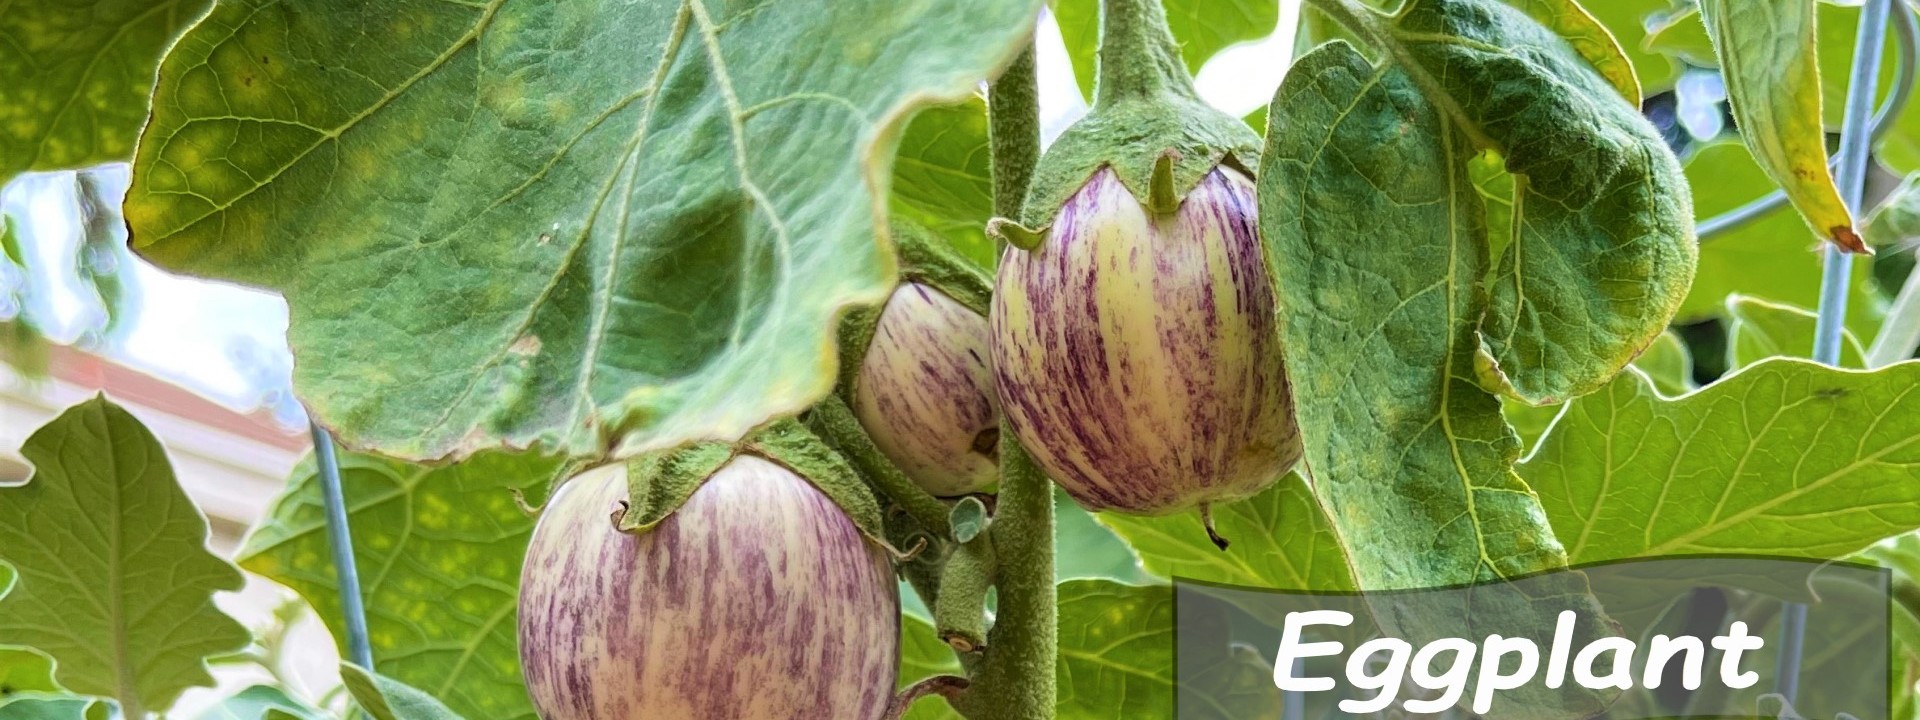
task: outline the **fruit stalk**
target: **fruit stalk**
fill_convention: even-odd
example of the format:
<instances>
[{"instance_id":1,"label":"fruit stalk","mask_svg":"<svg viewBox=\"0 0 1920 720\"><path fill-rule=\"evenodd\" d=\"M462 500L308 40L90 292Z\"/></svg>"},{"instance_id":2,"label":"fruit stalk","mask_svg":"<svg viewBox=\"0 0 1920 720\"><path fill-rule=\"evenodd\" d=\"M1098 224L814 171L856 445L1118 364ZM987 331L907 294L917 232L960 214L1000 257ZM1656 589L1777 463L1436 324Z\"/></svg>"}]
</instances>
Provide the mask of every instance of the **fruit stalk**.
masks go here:
<instances>
[{"instance_id":1,"label":"fruit stalk","mask_svg":"<svg viewBox=\"0 0 1920 720\"><path fill-rule=\"evenodd\" d=\"M1198 94L1186 70L1177 45L1168 28L1162 0L1102 0L1101 60L1098 64L1094 105L1102 105L1129 100L1151 100L1171 94L1198 101Z\"/></svg>"}]
</instances>

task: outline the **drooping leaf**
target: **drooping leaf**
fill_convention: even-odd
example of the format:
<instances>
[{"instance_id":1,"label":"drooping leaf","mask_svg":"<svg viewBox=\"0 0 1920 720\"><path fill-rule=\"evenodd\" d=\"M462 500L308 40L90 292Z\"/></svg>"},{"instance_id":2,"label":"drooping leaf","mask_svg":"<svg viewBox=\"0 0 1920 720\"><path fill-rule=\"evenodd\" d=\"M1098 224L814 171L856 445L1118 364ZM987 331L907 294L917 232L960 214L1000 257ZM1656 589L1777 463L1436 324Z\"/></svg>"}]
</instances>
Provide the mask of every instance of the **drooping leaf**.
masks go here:
<instances>
[{"instance_id":1,"label":"drooping leaf","mask_svg":"<svg viewBox=\"0 0 1920 720\"><path fill-rule=\"evenodd\" d=\"M1507 167L1530 187L1516 187L1515 236L1498 277L1515 290L1540 267L1517 254L1567 258L1596 247L1590 242L1613 230L1633 239L1613 256L1564 264L1525 289L1553 302L1588 302L1587 292L1621 303L1602 319L1584 309L1558 314L1577 332L1590 352L1571 367L1535 363L1533 352L1511 357L1510 376L1526 387L1581 387L1618 368L1658 335L1671 311L1659 297L1691 269L1674 229L1685 229L1684 208L1653 190L1678 183L1676 169L1643 121L1568 48L1515 10L1485 1L1418 0L1396 15L1394 25L1361 34L1407 44L1397 52L1415 58L1376 66L1344 43L1327 44L1296 63L1274 102L1259 181L1262 229L1280 298L1308 474L1350 554L1357 585L1365 591L1487 582L1559 567L1566 561L1532 491L1511 471L1521 446L1501 418L1499 400L1479 386L1480 326L1491 313L1482 279L1491 274L1485 206L1469 175L1470 142L1508 141ZM1560 609L1577 609L1592 619L1591 599L1570 580L1563 594L1526 601L1495 599L1478 611L1547 633ZM1546 692L1516 702L1542 717L1592 713L1602 698ZM1497 93L1506 117L1463 116L1442 108ZM1543 125L1550 116L1558 129L1588 122L1596 136L1555 138ZM1446 38L1483 55L1463 56L1438 46ZM1547 315L1517 315L1496 296L1494 305L1518 322ZM1529 202L1561 204L1556 212L1525 211ZM1428 630L1458 617L1441 608ZM1556 154L1527 142L1558 142ZM1503 54L1527 53L1527 63Z\"/></svg>"},{"instance_id":2,"label":"drooping leaf","mask_svg":"<svg viewBox=\"0 0 1920 720\"><path fill-rule=\"evenodd\" d=\"M1700 0L1700 11L1721 63L1727 92L1741 136L1768 175L1785 190L1790 201L1817 234L1852 252L1866 251L1829 169L1820 89L1822 85L1816 45L1815 0L1756 2L1736 0Z\"/></svg>"},{"instance_id":3,"label":"drooping leaf","mask_svg":"<svg viewBox=\"0 0 1920 720\"><path fill-rule=\"evenodd\" d=\"M1774 357L1807 358L1812 356L1818 315L1806 309L1741 295L1734 295L1727 299L1727 311L1731 321L1729 328L1729 368L1737 369ZM1840 368L1865 368L1864 353L1861 345L1852 333L1843 329Z\"/></svg>"},{"instance_id":4,"label":"drooping leaf","mask_svg":"<svg viewBox=\"0 0 1920 720\"><path fill-rule=\"evenodd\" d=\"M1172 588L1164 586L1135 586L1104 580L1074 580L1059 585L1058 720L1106 720L1117 717L1165 717L1174 703L1174 612ZM1271 667L1265 668L1265 684L1250 687L1235 680L1259 668L1260 659L1255 655L1251 666L1222 668L1208 674L1212 686L1203 694L1214 703L1207 716L1220 718L1273 717L1279 706L1278 692L1271 682Z\"/></svg>"},{"instance_id":5,"label":"drooping leaf","mask_svg":"<svg viewBox=\"0 0 1920 720\"><path fill-rule=\"evenodd\" d=\"M1817 307L1821 274L1820 243L1791 209L1780 208L1745 226L1723 234L1701 238L1699 270L1677 320L1688 321L1724 316L1724 300L1731 294L1747 294L1802 307ZM1691 157L1686 169L1697 218L1704 220L1764 196L1775 188L1742 144L1725 142L1704 146ZM1846 324L1857 336L1872 336L1882 316L1875 301L1869 262L1855 262Z\"/></svg>"},{"instance_id":6,"label":"drooping leaf","mask_svg":"<svg viewBox=\"0 0 1920 720\"><path fill-rule=\"evenodd\" d=\"M1153 518L1109 513L1100 515L1098 520L1121 537L1138 553L1145 568L1156 576L1275 589L1313 591L1350 591L1356 589L1340 541L1305 481L1298 474L1290 474L1270 488L1247 500L1212 506L1216 530L1232 543L1224 552L1210 541L1196 512Z\"/></svg>"},{"instance_id":7,"label":"drooping leaf","mask_svg":"<svg viewBox=\"0 0 1920 720\"><path fill-rule=\"evenodd\" d=\"M404 683L349 663L342 663L340 670L344 685L361 709L375 720L462 720L461 716L453 712L432 696Z\"/></svg>"},{"instance_id":8,"label":"drooping leaf","mask_svg":"<svg viewBox=\"0 0 1920 720\"><path fill-rule=\"evenodd\" d=\"M33 647L55 660L55 682L76 694L115 698L132 705L121 709L127 717L166 710L186 688L213 684L205 660L239 650L250 641L248 631L213 605L213 593L241 589L240 571L207 550L208 522L180 487L161 444L137 419L101 395L66 410L27 439L20 452L37 470L25 486L0 488L0 559L19 574L12 590L0 599L0 644Z\"/></svg>"},{"instance_id":9,"label":"drooping leaf","mask_svg":"<svg viewBox=\"0 0 1920 720\"><path fill-rule=\"evenodd\" d=\"M926 678L938 675L965 675L952 649L939 638L933 626L921 618L906 616L902 618L900 658L899 687L904 688ZM935 696L921 699L909 711L904 720L962 720L944 699Z\"/></svg>"},{"instance_id":10,"label":"drooping leaf","mask_svg":"<svg viewBox=\"0 0 1920 720\"><path fill-rule=\"evenodd\" d=\"M1637 107L1642 102L1642 87L1632 64L1618 40L1577 0L1504 0L1566 40L1569 45L1613 86L1630 103ZM1598 0L1603 4L1611 0Z\"/></svg>"},{"instance_id":11,"label":"drooping leaf","mask_svg":"<svg viewBox=\"0 0 1920 720\"><path fill-rule=\"evenodd\" d=\"M82 4L30 2L0 4L0 48L0 94L0 186L21 172L75 169L129 158L147 111L147 101L161 55L177 35L204 13L211 0L99 0Z\"/></svg>"},{"instance_id":12,"label":"drooping leaf","mask_svg":"<svg viewBox=\"0 0 1920 720\"><path fill-rule=\"evenodd\" d=\"M986 105L982 97L972 96L960 103L926 108L915 115L905 130L894 163L890 204L893 220L912 223L935 233L980 268L991 269L996 263L994 244L984 234L984 226L993 213Z\"/></svg>"},{"instance_id":13,"label":"drooping leaf","mask_svg":"<svg viewBox=\"0 0 1920 720\"><path fill-rule=\"evenodd\" d=\"M1168 25L1181 47L1181 53L1190 73L1195 73L1218 52L1234 44L1261 39L1274 33L1279 19L1279 3L1266 0L1164 0ZM1099 10L1100 0L1048 0L1069 56L1076 79L1084 98L1090 102L1093 96L1100 23Z\"/></svg>"},{"instance_id":14,"label":"drooping leaf","mask_svg":"<svg viewBox=\"0 0 1920 720\"><path fill-rule=\"evenodd\" d=\"M531 2L246 0L221 4L179 43L161 66L152 119L140 141L126 213L135 248L172 271L274 288L287 296L300 395L349 444L416 460L536 444L572 456L626 456L696 438L734 438L775 414L799 410L829 391L834 319L846 306L880 301L893 283L893 259L884 237L890 161L906 118L921 104L965 98L1026 39L1040 0L727 4L690 0Z\"/></svg>"},{"instance_id":15,"label":"drooping leaf","mask_svg":"<svg viewBox=\"0 0 1920 720\"><path fill-rule=\"evenodd\" d=\"M1651 125L1557 35L1496 2L1416 2L1395 16L1386 33L1409 60L1400 66L1474 145L1498 151L1514 181L1506 248L1498 259L1488 286L1492 303L1484 319L1483 340L1493 363L1493 378L1505 392L1535 404L1553 404L1598 388L1659 334L1685 294L1695 261L1690 214L1678 164Z\"/></svg>"},{"instance_id":16,"label":"drooping leaf","mask_svg":"<svg viewBox=\"0 0 1920 720\"><path fill-rule=\"evenodd\" d=\"M1920 485L1911 481L1920 470L1920 363L1904 363L1871 373L1832 369L1802 360L1778 359L1756 364L1681 399L1660 399L1639 373L1624 374L1603 391L1576 401L1520 471L1546 499L1545 509L1575 563L1690 553L1738 553L1836 559L1892 535L1920 529Z\"/></svg>"},{"instance_id":17,"label":"drooping leaf","mask_svg":"<svg viewBox=\"0 0 1920 720\"><path fill-rule=\"evenodd\" d=\"M253 685L224 699L220 703L197 716L197 720L274 720L272 712L277 711L294 720L324 720L322 714L289 696L284 689L271 685Z\"/></svg>"},{"instance_id":18,"label":"drooping leaf","mask_svg":"<svg viewBox=\"0 0 1920 720\"><path fill-rule=\"evenodd\" d=\"M367 624L379 673L423 688L466 716L505 719L535 717L521 674L516 633L517 590L522 561L535 521L515 503L515 490L537 501L563 466L551 458L485 452L459 464L430 468L355 454L340 456L342 481L365 604L371 609ZM292 588L312 605L344 648L337 583L329 553L318 478L310 460L295 470L288 488L240 553L240 565Z\"/></svg>"}]
</instances>

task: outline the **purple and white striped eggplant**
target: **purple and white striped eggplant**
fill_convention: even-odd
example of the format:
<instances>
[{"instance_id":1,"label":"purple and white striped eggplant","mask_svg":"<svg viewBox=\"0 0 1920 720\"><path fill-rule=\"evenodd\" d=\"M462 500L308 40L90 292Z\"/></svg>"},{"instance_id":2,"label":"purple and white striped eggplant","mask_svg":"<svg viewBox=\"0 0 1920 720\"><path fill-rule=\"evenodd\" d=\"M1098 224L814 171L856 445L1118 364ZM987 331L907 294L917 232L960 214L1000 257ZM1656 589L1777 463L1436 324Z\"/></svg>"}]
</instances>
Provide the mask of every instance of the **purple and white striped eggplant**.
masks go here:
<instances>
[{"instance_id":1,"label":"purple and white striped eggplant","mask_svg":"<svg viewBox=\"0 0 1920 720\"><path fill-rule=\"evenodd\" d=\"M922 488L935 496L950 497L984 490L997 479L997 445L1000 414L988 360L988 326L987 319L935 288L914 282L899 285L880 313L871 343L856 378L854 412L879 449Z\"/></svg>"},{"instance_id":2,"label":"purple and white striped eggplant","mask_svg":"<svg viewBox=\"0 0 1920 720\"><path fill-rule=\"evenodd\" d=\"M613 718L735 720L813 717L871 720L881 717L896 685L899 628L897 584L888 559L833 502L799 475L764 459L743 454L722 467L675 512L644 535L618 532L612 519L626 495L626 482L619 473L586 474L563 486L537 523L523 570L519 606L519 640L526 680L536 708L543 720L603 720Z\"/></svg>"},{"instance_id":3,"label":"purple and white striped eggplant","mask_svg":"<svg viewBox=\"0 0 1920 720\"><path fill-rule=\"evenodd\" d=\"M1241 172L1221 165L1205 176L1172 214L1154 216L1109 169L1102 168L1061 207L1041 243L1031 251L1008 248L998 274L991 312L994 370L1003 410L1026 450L1071 496L1088 509L1161 515L1256 494L1288 470L1302 453L1283 364L1271 282L1258 242L1253 184Z\"/></svg>"}]
</instances>

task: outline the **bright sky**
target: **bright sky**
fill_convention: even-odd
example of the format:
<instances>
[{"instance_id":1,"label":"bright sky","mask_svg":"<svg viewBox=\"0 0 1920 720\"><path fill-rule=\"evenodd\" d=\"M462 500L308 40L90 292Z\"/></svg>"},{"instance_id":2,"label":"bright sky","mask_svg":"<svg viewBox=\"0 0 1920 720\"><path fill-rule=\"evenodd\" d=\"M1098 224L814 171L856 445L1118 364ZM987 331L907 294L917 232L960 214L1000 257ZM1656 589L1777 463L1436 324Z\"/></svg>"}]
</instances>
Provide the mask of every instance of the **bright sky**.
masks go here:
<instances>
[{"instance_id":1,"label":"bright sky","mask_svg":"<svg viewBox=\"0 0 1920 720\"><path fill-rule=\"evenodd\" d=\"M120 259L134 266L128 283L133 313L121 335L102 351L109 357L175 382L241 412L268 405L290 427L305 421L290 392L292 358L286 346L287 308L277 294L170 275L124 253ZM56 342L71 343L100 321L102 310L73 274L82 230L72 173L42 173L24 176L0 190L0 208L13 217L31 255L27 311ZM1225 49L1198 74L1197 85L1206 101L1235 116L1243 116L1269 101L1290 60L1299 5L1293 0L1282 0L1281 30L1267 39ZM1044 136L1050 141L1086 111L1055 23L1049 15L1040 23L1038 60ZM113 165L96 172L108 197L119 199L128 182L126 165Z\"/></svg>"}]
</instances>

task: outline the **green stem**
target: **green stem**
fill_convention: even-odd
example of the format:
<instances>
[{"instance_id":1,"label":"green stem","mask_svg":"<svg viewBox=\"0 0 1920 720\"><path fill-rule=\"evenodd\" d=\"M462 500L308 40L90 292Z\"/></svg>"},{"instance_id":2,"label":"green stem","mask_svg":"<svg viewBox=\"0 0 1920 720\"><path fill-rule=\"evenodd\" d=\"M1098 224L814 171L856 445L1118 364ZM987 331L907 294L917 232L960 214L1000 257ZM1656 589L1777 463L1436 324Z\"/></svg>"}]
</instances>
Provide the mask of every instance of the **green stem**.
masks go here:
<instances>
[{"instance_id":1,"label":"green stem","mask_svg":"<svg viewBox=\"0 0 1920 720\"><path fill-rule=\"evenodd\" d=\"M994 215L1005 218L1019 218L1040 153L1040 121L1034 46L1029 42L1000 77L990 83L988 91L990 156L994 193Z\"/></svg>"},{"instance_id":2,"label":"green stem","mask_svg":"<svg viewBox=\"0 0 1920 720\"><path fill-rule=\"evenodd\" d=\"M1001 482L996 517L988 532L994 545L997 563L998 613L988 635L986 657L974 675L972 689L954 705L970 720L1046 720L1053 717L1057 691L1056 660L1058 643L1057 592L1054 580L1054 511L1050 481L1032 461L1003 420L1001 448Z\"/></svg>"},{"instance_id":3,"label":"green stem","mask_svg":"<svg viewBox=\"0 0 1920 720\"><path fill-rule=\"evenodd\" d=\"M1188 73L1176 42L1169 28L1162 0L1102 0L1100 40L1094 106L1101 106L1117 101L1164 98L1169 94L1198 101L1198 94Z\"/></svg>"},{"instance_id":4,"label":"green stem","mask_svg":"<svg viewBox=\"0 0 1920 720\"><path fill-rule=\"evenodd\" d=\"M971 720L1048 720L1053 718L1057 684L1055 670L1058 642L1057 593L1054 583L1054 513L1050 483L1020 445L1011 427L1002 419L1000 441L1000 487L994 521L987 531L996 552L998 613L988 637L988 650L973 669L971 690L951 699L953 706ZM1039 152L1038 103L1030 44L1015 63L989 89L996 216L1019 218Z\"/></svg>"},{"instance_id":5,"label":"green stem","mask_svg":"<svg viewBox=\"0 0 1920 720\"><path fill-rule=\"evenodd\" d=\"M844 456L855 469L886 499L901 508L928 532L943 540L951 537L948 506L918 486L881 453L843 400L837 395L830 395L814 407L809 422L813 430Z\"/></svg>"},{"instance_id":6,"label":"green stem","mask_svg":"<svg viewBox=\"0 0 1920 720\"><path fill-rule=\"evenodd\" d=\"M942 568L938 598L932 605L937 634L957 652L966 653L979 652L987 646L986 600L994 578L995 558L990 532L955 547Z\"/></svg>"}]
</instances>

